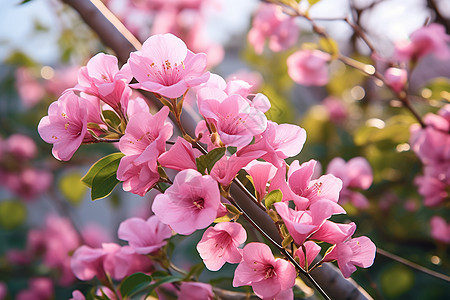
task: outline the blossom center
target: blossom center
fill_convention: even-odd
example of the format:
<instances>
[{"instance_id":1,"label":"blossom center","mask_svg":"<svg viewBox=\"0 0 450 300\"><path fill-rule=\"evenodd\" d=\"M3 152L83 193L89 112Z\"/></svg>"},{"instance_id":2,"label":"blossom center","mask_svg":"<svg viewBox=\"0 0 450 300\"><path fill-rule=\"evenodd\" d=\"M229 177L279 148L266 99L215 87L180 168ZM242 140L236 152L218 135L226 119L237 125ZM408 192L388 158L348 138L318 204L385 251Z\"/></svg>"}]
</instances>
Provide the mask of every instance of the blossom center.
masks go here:
<instances>
[{"instance_id":1,"label":"blossom center","mask_svg":"<svg viewBox=\"0 0 450 300\"><path fill-rule=\"evenodd\" d=\"M199 198L193 201L194 206L195 206L199 209L203 209L204 207L204 200L203 198Z\"/></svg>"}]
</instances>

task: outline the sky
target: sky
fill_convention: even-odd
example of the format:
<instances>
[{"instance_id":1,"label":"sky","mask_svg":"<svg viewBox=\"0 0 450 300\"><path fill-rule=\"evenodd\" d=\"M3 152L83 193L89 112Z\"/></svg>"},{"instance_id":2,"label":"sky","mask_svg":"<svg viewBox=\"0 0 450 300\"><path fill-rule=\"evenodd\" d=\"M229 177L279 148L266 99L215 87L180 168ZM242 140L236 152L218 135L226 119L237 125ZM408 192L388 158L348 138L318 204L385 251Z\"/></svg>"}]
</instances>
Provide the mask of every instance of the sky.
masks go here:
<instances>
[{"instance_id":1,"label":"sky","mask_svg":"<svg viewBox=\"0 0 450 300\"><path fill-rule=\"evenodd\" d=\"M58 0L33 0L23 5L18 5L22 0L0 0L0 60L4 60L13 49L19 49L25 52L37 61L46 64L50 64L58 54L57 38L60 31L59 20L55 12L60 8ZM371 39L378 45L386 45L386 55L390 50L388 46L392 40L406 38L410 32L422 26L428 16L424 9L425 0L385 0L369 15L365 17L364 25L369 31ZM215 42L225 43L235 34L248 28L251 20L251 14L260 2L256 0L212 0L222 9L211 8L209 12L208 27L208 33ZM311 9L310 13L312 17L342 18L348 15L349 0L322 0ZM351 34L350 28L342 21L319 22L330 34L339 40L346 41ZM36 33L34 29L36 21L49 29L49 31ZM374 0L353 0L355 4L361 7ZM307 30L308 24L299 20L300 25ZM445 0L441 3L449 5L450 1ZM302 0L303 7L307 0Z\"/></svg>"}]
</instances>

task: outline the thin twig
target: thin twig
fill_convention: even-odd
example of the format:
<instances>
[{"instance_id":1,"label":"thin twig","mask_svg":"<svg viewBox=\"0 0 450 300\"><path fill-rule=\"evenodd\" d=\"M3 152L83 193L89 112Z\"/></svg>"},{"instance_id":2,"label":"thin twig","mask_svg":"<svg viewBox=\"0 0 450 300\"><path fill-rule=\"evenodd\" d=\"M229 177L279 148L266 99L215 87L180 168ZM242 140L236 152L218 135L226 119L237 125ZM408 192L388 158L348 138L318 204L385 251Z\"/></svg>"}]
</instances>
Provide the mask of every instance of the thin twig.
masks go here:
<instances>
[{"instance_id":1,"label":"thin twig","mask_svg":"<svg viewBox=\"0 0 450 300\"><path fill-rule=\"evenodd\" d=\"M391 259L410 267L434 277L438 278L445 281L450 282L450 276L434 271L415 263L396 255L385 250L381 249L377 247L377 253Z\"/></svg>"}]
</instances>

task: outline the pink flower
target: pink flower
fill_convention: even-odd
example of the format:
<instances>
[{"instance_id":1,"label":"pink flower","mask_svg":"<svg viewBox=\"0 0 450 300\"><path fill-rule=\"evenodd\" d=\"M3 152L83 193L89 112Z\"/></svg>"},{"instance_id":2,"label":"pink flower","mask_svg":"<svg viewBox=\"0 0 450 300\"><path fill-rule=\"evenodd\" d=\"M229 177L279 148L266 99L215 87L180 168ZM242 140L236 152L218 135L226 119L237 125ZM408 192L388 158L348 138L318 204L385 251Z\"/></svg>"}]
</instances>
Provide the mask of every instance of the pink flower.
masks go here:
<instances>
[{"instance_id":1,"label":"pink flower","mask_svg":"<svg viewBox=\"0 0 450 300\"><path fill-rule=\"evenodd\" d=\"M204 228L211 224L215 219L220 205L220 195L217 183L211 176L207 175L203 176L195 170L187 169L178 173L175 178L173 185L166 190L164 194L160 194L155 197L152 207L153 211L163 223L167 224L176 232L184 235L188 235L194 232L195 230Z\"/></svg>"},{"instance_id":2,"label":"pink flower","mask_svg":"<svg viewBox=\"0 0 450 300\"><path fill-rule=\"evenodd\" d=\"M201 89L203 96L199 96L199 110L203 117L216 128L221 140L225 145L238 147L248 145L256 134L260 134L266 130L267 124L267 119L263 112L251 106L248 100L237 94L232 95L227 97L225 93L217 91L217 96L215 96L217 90L211 89ZM205 95L205 90L212 92L207 99Z\"/></svg>"},{"instance_id":3,"label":"pink flower","mask_svg":"<svg viewBox=\"0 0 450 300\"><path fill-rule=\"evenodd\" d=\"M212 286L208 284L200 282L182 282L180 288L180 294L179 292L178 300L213 300L214 298L213 289L212 291Z\"/></svg>"},{"instance_id":4,"label":"pink flower","mask_svg":"<svg viewBox=\"0 0 450 300\"><path fill-rule=\"evenodd\" d=\"M328 70L327 63L331 58L329 54L318 50L299 50L288 57L287 62L288 69L288 73L292 80L299 84L307 86L322 86L328 83Z\"/></svg>"},{"instance_id":5,"label":"pink flower","mask_svg":"<svg viewBox=\"0 0 450 300\"><path fill-rule=\"evenodd\" d=\"M225 155L215 164L211 171L211 175L216 181L220 183L224 186L229 186L240 170L249 163L254 160L261 157L265 153L262 151L257 150L257 151L243 153L239 151L229 157Z\"/></svg>"},{"instance_id":6,"label":"pink flower","mask_svg":"<svg viewBox=\"0 0 450 300\"><path fill-rule=\"evenodd\" d=\"M384 74L385 80L386 80L386 84L391 87L394 91L398 93L403 90L406 84L408 79L408 75L406 70L392 67L386 70Z\"/></svg>"},{"instance_id":7,"label":"pink flower","mask_svg":"<svg viewBox=\"0 0 450 300\"><path fill-rule=\"evenodd\" d=\"M290 166L288 174L288 181L290 189L297 195L301 197L294 199L297 209L303 209L309 205L321 200L326 200L332 203L328 204L334 208L334 213L344 213L345 211L337 204L339 197L339 193L342 187L342 181L331 174L324 175L315 180L311 180L317 161L311 160L300 165L296 159Z\"/></svg>"},{"instance_id":8,"label":"pink flower","mask_svg":"<svg viewBox=\"0 0 450 300\"><path fill-rule=\"evenodd\" d=\"M46 300L51 299L54 293L53 288L53 284L50 278L40 277L30 279L29 284L30 285L29 289L19 292L16 296L16 300Z\"/></svg>"},{"instance_id":9,"label":"pink flower","mask_svg":"<svg viewBox=\"0 0 450 300\"><path fill-rule=\"evenodd\" d=\"M288 207L288 202L278 202L274 204L276 211L281 217L296 244L302 245L305 241L308 238L322 226L326 219L330 218L333 213L333 208L330 204L330 201L321 200L314 203L310 206L309 210L294 210Z\"/></svg>"},{"instance_id":10,"label":"pink flower","mask_svg":"<svg viewBox=\"0 0 450 300\"><path fill-rule=\"evenodd\" d=\"M370 267L373 263L375 256L376 251L376 247L372 241L367 237L363 236L356 238L350 238L342 243L338 243L330 252L325 255L324 261L330 261L337 260L338 266L345 278L349 278L352 273L356 270L356 266L366 268Z\"/></svg>"},{"instance_id":11,"label":"pink flower","mask_svg":"<svg viewBox=\"0 0 450 300\"><path fill-rule=\"evenodd\" d=\"M313 240L317 240L325 242L331 244L335 244L340 243L344 241L354 233L356 229L356 224L352 222L348 224L335 223L329 220L326 220L315 233L312 234L310 238Z\"/></svg>"},{"instance_id":12,"label":"pink flower","mask_svg":"<svg viewBox=\"0 0 450 300\"><path fill-rule=\"evenodd\" d=\"M431 231L431 236L435 239L446 244L450 244L450 224L446 224L448 223L441 217L437 216L433 216L430 221Z\"/></svg>"},{"instance_id":13,"label":"pink flower","mask_svg":"<svg viewBox=\"0 0 450 300\"><path fill-rule=\"evenodd\" d=\"M116 111L122 111L122 106L125 111L127 102L121 104L121 101L127 101L122 99L123 93L129 93L129 89L125 85L132 79L132 75L128 65L124 65L120 71L118 68L118 61L116 57L111 55L107 55L103 53L99 53L91 58L85 67L81 67L79 71L78 78L79 85L75 88L84 92L98 97Z\"/></svg>"},{"instance_id":14,"label":"pink flower","mask_svg":"<svg viewBox=\"0 0 450 300\"><path fill-rule=\"evenodd\" d=\"M83 281L88 281L95 277L101 280L101 279L105 278L105 275L103 267L103 259L106 254L104 250L100 248L93 248L83 245L77 249L73 254L71 261L71 267L74 275L79 279Z\"/></svg>"},{"instance_id":15,"label":"pink flower","mask_svg":"<svg viewBox=\"0 0 450 300\"><path fill-rule=\"evenodd\" d=\"M447 60L450 56L450 50L447 44L450 40L450 36L445 31L445 27L440 24L434 23L424 27L420 28L411 34L410 40L400 41L395 44L395 58L401 61L408 61L410 60L417 61L427 54L432 53L441 60Z\"/></svg>"},{"instance_id":16,"label":"pink flower","mask_svg":"<svg viewBox=\"0 0 450 300\"><path fill-rule=\"evenodd\" d=\"M81 144L87 132L87 116L88 118L86 100L77 96L73 91L67 91L56 101L51 104L48 110L49 115L42 118L38 126L38 131L42 139L48 143L53 144L53 148L52 152L55 158L66 161L70 159Z\"/></svg>"},{"instance_id":17,"label":"pink flower","mask_svg":"<svg viewBox=\"0 0 450 300\"><path fill-rule=\"evenodd\" d=\"M117 280L121 280L125 277L137 272L147 272L151 271L152 267L151 260L147 257L143 255L138 254L129 246L120 246L114 243L106 243L102 245L105 255L103 258L103 265L104 271L108 274L113 278Z\"/></svg>"},{"instance_id":18,"label":"pink flower","mask_svg":"<svg viewBox=\"0 0 450 300\"><path fill-rule=\"evenodd\" d=\"M138 218L129 218L121 223L118 230L118 236L120 239L128 241L129 245L139 254L148 254L158 250L167 243L165 240L171 237L172 233L171 229L166 225L160 222L156 216L152 216L146 220Z\"/></svg>"},{"instance_id":19,"label":"pink flower","mask_svg":"<svg viewBox=\"0 0 450 300\"><path fill-rule=\"evenodd\" d=\"M256 197L260 202L266 194L266 188L267 184L275 175L277 170L271 163L258 161L255 160L251 162L244 168L247 172L252 178L253 184L255 188L256 193Z\"/></svg>"},{"instance_id":20,"label":"pink flower","mask_svg":"<svg viewBox=\"0 0 450 300\"><path fill-rule=\"evenodd\" d=\"M343 100L333 97L334 96L329 96L322 101L322 105L324 106L328 113L330 121L335 124L340 124L344 122L348 117L349 113L349 111Z\"/></svg>"},{"instance_id":21,"label":"pink flower","mask_svg":"<svg viewBox=\"0 0 450 300\"><path fill-rule=\"evenodd\" d=\"M165 97L176 98L181 96L190 88L198 85L207 81L209 77L209 72L205 72L206 66L206 55L202 53L196 54L187 49L186 45L181 39L171 34L161 34L152 36L143 43L142 50L130 54L129 64L133 75L139 83L133 86L153 92L158 93Z\"/></svg>"},{"instance_id":22,"label":"pink flower","mask_svg":"<svg viewBox=\"0 0 450 300\"><path fill-rule=\"evenodd\" d=\"M167 151L158 158L158 162L164 167L180 171L186 169L197 169L196 162L196 158L202 155L198 149L193 149L192 144L188 142L182 137L177 137L175 144Z\"/></svg>"},{"instance_id":23,"label":"pink flower","mask_svg":"<svg viewBox=\"0 0 450 300\"><path fill-rule=\"evenodd\" d=\"M4 147L3 151L10 153L15 159L22 161L31 159L35 157L37 153L37 148L35 143L32 139L27 136L20 134L14 134L5 139L3 147Z\"/></svg>"},{"instance_id":24,"label":"pink flower","mask_svg":"<svg viewBox=\"0 0 450 300\"><path fill-rule=\"evenodd\" d=\"M123 182L123 190L128 191L143 197L160 179L160 176L153 161L138 163L136 162L140 155L132 155L130 156L126 156L121 159L117 173L117 179Z\"/></svg>"},{"instance_id":25,"label":"pink flower","mask_svg":"<svg viewBox=\"0 0 450 300\"><path fill-rule=\"evenodd\" d=\"M282 259L275 259L270 249L267 245L260 243L248 243L243 250L243 259L236 269L233 282L234 287L245 285L251 285L255 294L261 298L268 299L272 299L276 297L280 294L292 288L295 283L296 273L294 266L290 263Z\"/></svg>"},{"instance_id":26,"label":"pink flower","mask_svg":"<svg viewBox=\"0 0 450 300\"><path fill-rule=\"evenodd\" d=\"M112 93L119 80L121 80L127 83L133 78L130 71L126 65L119 71L118 66L118 61L115 56L102 53L99 53L90 59L85 67L81 67L79 72L78 79L81 86L88 89L84 91L96 95L106 96Z\"/></svg>"},{"instance_id":27,"label":"pink flower","mask_svg":"<svg viewBox=\"0 0 450 300\"><path fill-rule=\"evenodd\" d=\"M16 80L15 86L23 103L26 108L30 108L37 104L38 102L42 100L45 94L45 90L41 83L40 83L29 68L21 67L16 70L15 74Z\"/></svg>"},{"instance_id":28,"label":"pink flower","mask_svg":"<svg viewBox=\"0 0 450 300\"><path fill-rule=\"evenodd\" d=\"M298 155L299 154L306 140L306 131L302 128L298 126L290 124L278 124L268 120L266 130L260 135L256 136L255 143L242 148L241 152L244 153L258 150L267 152L261 158L268 162L272 163L275 167L280 168L286 158Z\"/></svg>"},{"instance_id":29,"label":"pink flower","mask_svg":"<svg viewBox=\"0 0 450 300\"><path fill-rule=\"evenodd\" d=\"M207 268L212 271L218 271L226 262L231 263L238 263L242 260L241 250L237 247L246 241L247 235L243 227L239 223L224 222L216 224L214 227L211 227L206 230L197 246L197 249Z\"/></svg>"},{"instance_id":30,"label":"pink flower","mask_svg":"<svg viewBox=\"0 0 450 300\"><path fill-rule=\"evenodd\" d=\"M295 23L294 19L282 12L282 8L276 5L263 3L260 6L254 17L252 27L248 34L248 41L254 46L256 54L261 54L264 49L265 40L269 37L269 47L271 50L276 52L285 50L294 45L297 41L299 33L299 28Z\"/></svg>"},{"instance_id":31,"label":"pink flower","mask_svg":"<svg viewBox=\"0 0 450 300\"><path fill-rule=\"evenodd\" d=\"M299 265L306 270L308 269L311 265L313 261L321 251L321 247L314 242L312 241L306 241L303 245L303 246L298 248L295 252L295 257L296 255L299 259ZM306 260L305 257L305 251L306 253Z\"/></svg>"},{"instance_id":32,"label":"pink flower","mask_svg":"<svg viewBox=\"0 0 450 300\"><path fill-rule=\"evenodd\" d=\"M366 190L372 185L373 177L371 166L365 158L361 157L356 157L351 159L346 163L342 158L336 157L328 164L327 172L334 175L342 180L343 185L341 193L340 203L344 203L350 200L357 208L366 208L369 204L368 200L361 194L352 190L353 188Z\"/></svg>"},{"instance_id":33,"label":"pink flower","mask_svg":"<svg viewBox=\"0 0 450 300\"><path fill-rule=\"evenodd\" d=\"M4 300L6 298L8 291L7 287L5 283L0 281L0 300Z\"/></svg>"},{"instance_id":34,"label":"pink flower","mask_svg":"<svg viewBox=\"0 0 450 300\"><path fill-rule=\"evenodd\" d=\"M72 298L68 299L71 300L86 300L85 296L83 295L81 291L77 290L74 290L72 293Z\"/></svg>"},{"instance_id":35,"label":"pink flower","mask_svg":"<svg viewBox=\"0 0 450 300\"><path fill-rule=\"evenodd\" d=\"M117 176L118 180L124 181L123 185L124 191L129 191L142 196L159 180L159 175L157 171L157 159L161 153L165 151L165 143L171 136L173 132L173 126L165 121L169 113L168 107L163 107L159 112L154 115L144 112L135 114L131 117L126 129L125 134L119 141L119 148L126 156L121 159L117 172Z\"/></svg>"},{"instance_id":36,"label":"pink flower","mask_svg":"<svg viewBox=\"0 0 450 300\"><path fill-rule=\"evenodd\" d=\"M27 167L17 173L8 173L4 175L4 178L2 178L3 184L13 192L18 195L22 197L25 201L29 201L34 199L39 196L44 192L48 190L51 185L53 181L53 175L45 170L40 170Z\"/></svg>"}]
</instances>

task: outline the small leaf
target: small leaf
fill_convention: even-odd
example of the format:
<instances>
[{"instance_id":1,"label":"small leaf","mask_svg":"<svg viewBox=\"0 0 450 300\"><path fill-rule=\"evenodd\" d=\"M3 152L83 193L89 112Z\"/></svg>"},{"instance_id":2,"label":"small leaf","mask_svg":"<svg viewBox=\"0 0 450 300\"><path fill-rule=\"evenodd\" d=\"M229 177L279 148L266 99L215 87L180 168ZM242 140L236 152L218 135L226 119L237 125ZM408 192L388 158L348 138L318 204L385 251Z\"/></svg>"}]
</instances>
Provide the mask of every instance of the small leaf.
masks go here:
<instances>
[{"instance_id":1,"label":"small leaf","mask_svg":"<svg viewBox=\"0 0 450 300\"><path fill-rule=\"evenodd\" d=\"M333 59L337 58L339 55L339 47L337 43L334 39L330 38L321 38L319 41L319 43L323 50L328 53L331 54Z\"/></svg>"},{"instance_id":2,"label":"small leaf","mask_svg":"<svg viewBox=\"0 0 450 300\"><path fill-rule=\"evenodd\" d=\"M93 180L96 174L102 169L109 164L114 161L119 160L124 156L124 154L119 152L120 153L114 153L104 157L96 162L89 170L87 173L81 180L84 183L89 187L92 188L92 186Z\"/></svg>"},{"instance_id":3,"label":"small leaf","mask_svg":"<svg viewBox=\"0 0 450 300\"><path fill-rule=\"evenodd\" d=\"M286 236L282 242L282 247L285 248L288 246L294 241L291 235L287 235L289 236Z\"/></svg>"},{"instance_id":4,"label":"small leaf","mask_svg":"<svg viewBox=\"0 0 450 300\"><path fill-rule=\"evenodd\" d=\"M77 172L73 172L67 174L63 176L59 182L59 188L61 192L64 196L71 204L75 205L79 205L82 201L86 192L86 187L81 181L81 174Z\"/></svg>"},{"instance_id":5,"label":"small leaf","mask_svg":"<svg viewBox=\"0 0 450 300\"><path fill-rule=\"evenodd\" d=\"M18 201L10 200L0 202L0 226L7 229L12 229L24 223L27 215L27 211L25 205Z\"/></svg>"},{"instance_id":6,"label":"small leaf","mask_svg":"<svg viewBox=\"0 0 450 300\"><path fill-rule=\"evenodd\" d=\"M166 276L157 281L153 284L149 286L148 287L147 291L147 295L150 295L153 291L156 288L161 285L168 283L183 281L181 280L183 279L177 276Z\"/></svg>"},{"instance_id":7,"label":"small leaf","mask_svg":"<svg viewBox=\"0 0 450 300\"><path fill-rule=\"evenodd\" d=\"M308 0L308 2L310 5L311 6L312 6L317 3L321 1L322 0Z\"/></svg>"},{"instance_id":8,"label":"small leaf","mask_svg":"<svg viewBox=\"0 0 450 300\"><path fill-rule=\"evenodd\" d=\"M119 117L114 111L108 110L104 110L103 112L102 110L102 115L105 122L110 126L115 129L119 129L119 127L121 123L121 121Z\"/></svg>"},{"instance_id":9,"label":"small leaf","mask_svg":"<svg viewBox=\"0 0 450 300\"><path fill-rule=\"evenodd\" d=\"M93 177L91 195L92 200L102 199L108 196L119 182L116 176L117 170L121 159L117 159L105 166Z\"/></svg>"},{"instance_id":10,"label":"small leaf","mask_svg":"<svg viewBox=\"0 0 450 300\"><path fill-rule=\"evenodd\" d=\"M212 150L208 153L197 158L196 159L197 168L200 173L205 174L205 171L207 168L210 173L215 163L223 157L225 153L225 147L220 147L222 148L217 148Z\"/></svg>"},{"instance_id":11,"label":"small leaf","mask_svg":"<svg viewBox=\"0 0 450 300\"><path fill-rule=\"evenodd\" d=\"M25 4L29 2L31 2L31 0L23 0L23 1L18 4L20 5Z\"/></svg>"},{"instance_id":12,"label":"small leaf","mask_svg":"<svg viewBox=\"0 0 450 300\"><path fill-rule=\"evenodd\" d=\"M273 204L277 202L281 202L283 197L283 195L280 189L276 189L278 190L274 190L267 194L265 198L265 205L267 209L270 209Z\"/></svg>"},{"instance_id":13,"label":"small leaf","mask_svg":"<svg viewBox=\"0 0 450 300\"><path fill-rule=\"evenodd\" d=\"M146 274L142 273L135 273L125 278L121 283L119 289L121 294L124 299L128 295L130 295L140 290L144 287L148 285L152 282L152 277Z\"/></svg>"}]
</instances>

